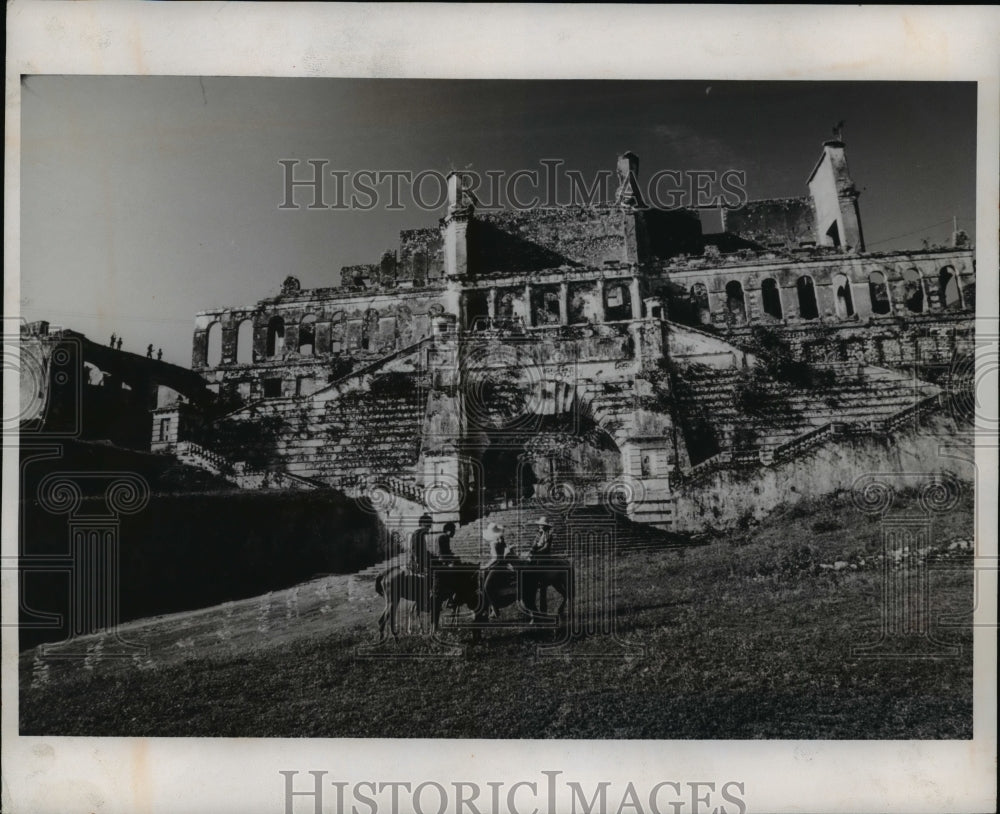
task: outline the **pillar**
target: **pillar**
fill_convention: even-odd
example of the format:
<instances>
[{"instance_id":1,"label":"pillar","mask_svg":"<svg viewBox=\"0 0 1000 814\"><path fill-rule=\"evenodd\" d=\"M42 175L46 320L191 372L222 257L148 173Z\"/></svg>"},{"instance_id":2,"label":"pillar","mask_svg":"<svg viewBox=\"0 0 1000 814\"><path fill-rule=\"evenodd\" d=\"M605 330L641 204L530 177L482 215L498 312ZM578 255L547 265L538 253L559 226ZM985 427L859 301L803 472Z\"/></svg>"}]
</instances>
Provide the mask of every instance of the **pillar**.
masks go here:
<instances>
[{"instance_id":1,"label":"pillar","mask_svg":"<svg viewBox=\"0 0 1000 814\"><path fill-rule=\"evenodd\" d=\"M564 281L560 283L559 298L560 322L561 325L567 325L569 322L568 307L568 283Z\"/></svg>"},{"instance_id":2,"label":"pillar","mask_svg":"<svg viewBox=\"0 0 1000 814\"><path fill-rule=\"evenodd\" d=\"M630 293L632 316L633 319L640 319L642 316L642 304L640 296L640 286L638 276L633 276L630 285Z\"/></svg>"},{"instance_id":3,"label":"pillar","mask_svg":"<svg viewBox=\"0 0 1000 814\"><path fill-rule=\"evenodd\" d=\"M598 279L596 282L596 315L598 323L604 323L606 318L605 313L605 296L603 279Z\"/></svg>"},{"instance_id":4,"label":"pillar","mask_svg":"<svg viewBox=\"0 0 1000 814\"><path fill-rule=\"evenodd\" d=\"M525 283L525 301L526 305L525 312L525 327L533 327L533 319L531 295L531 287L529 283Z\"/></svg>"}]
</instances>

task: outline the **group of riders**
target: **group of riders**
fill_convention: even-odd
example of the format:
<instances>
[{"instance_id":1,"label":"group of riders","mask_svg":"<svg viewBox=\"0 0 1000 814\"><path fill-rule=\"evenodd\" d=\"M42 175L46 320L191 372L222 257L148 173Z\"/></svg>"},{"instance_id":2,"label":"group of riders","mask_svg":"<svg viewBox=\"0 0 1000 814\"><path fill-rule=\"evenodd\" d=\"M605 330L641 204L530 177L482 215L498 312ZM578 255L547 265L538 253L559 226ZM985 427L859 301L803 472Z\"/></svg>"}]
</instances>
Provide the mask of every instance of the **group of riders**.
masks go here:
<instances>
[{"instance_id":1,"label":"group of riders","mask_svg":"<svg viewBox=\"0 0 1000 814\"><path fill-rule=\"evenodd\" d=\"M457 530L453 522L445 523L441 532L431 546L433 521L430 515L424 513L419 520L417 529L410 535L408 553L408 570L415 575L430 578L436 592L435 573L441 569L456 566L460 561L451 549L451 541ZM496 574L502 571L513 571L521 561L514 549L509 548L504 537L504 526L490 522L483 531L483 540L489 545L491 558L480 570L481 587L491 618L496 616L492 588L497 579ZM545 564L552 556L553 528L544 516L529 524L538 528L527 555L527 562L533 565ZM455 597L446 597L450 604Z\"/></svg>"}]
</instances>

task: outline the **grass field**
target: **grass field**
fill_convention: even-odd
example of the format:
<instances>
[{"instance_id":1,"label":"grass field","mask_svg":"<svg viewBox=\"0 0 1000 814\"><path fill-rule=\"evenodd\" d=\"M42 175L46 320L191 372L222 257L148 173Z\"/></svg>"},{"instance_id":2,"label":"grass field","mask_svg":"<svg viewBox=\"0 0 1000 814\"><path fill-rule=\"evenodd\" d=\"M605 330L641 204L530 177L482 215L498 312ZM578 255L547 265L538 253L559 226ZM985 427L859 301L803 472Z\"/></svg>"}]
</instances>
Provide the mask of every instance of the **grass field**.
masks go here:
<instances>
[{"instance_id":1,"label":"grass field","mask_svg":"<svg viewBox=\"0 0 1000 814\"><path fill-rule=\"evenodd\" d=\"M553 654L542 656L537 649L551 642L551 630L492 629L473 647L468 632L445 630L439 639L414 635L373 648L377 604L373 593L348 603L343 583L329 583L325 613L299 617L274 595L268 601L285 609L283 626L268 624L261 633L259 607L216 609L179 621L167 616L132 631L133 638L147 631L154 642L149 659L102 660L49 666L40 680L38 652L21 654L21 734L131 736L592 738L711 739L783 738L922 739L972 737L972 556L948 556L911 570L922 578L930 616L922 621L937 643L916 635L889 637L888 650L912 653L912 658L880 658L851 650L878 640L883 626L885 574L873 556L880 550L884 519L874 521L857 511L846 496L781 510L765 525L688 549L621 554L616 564L616 592L576 598L576 621L614 622L615 634L581 633ZM931 540L942 552L953 540L972 538L971 498L967 496L952 512L931 517ZM912 516L917 502L901 497L892 512ZM232 635L218 633L224 617Z\"/></svg>"}]
</instances>

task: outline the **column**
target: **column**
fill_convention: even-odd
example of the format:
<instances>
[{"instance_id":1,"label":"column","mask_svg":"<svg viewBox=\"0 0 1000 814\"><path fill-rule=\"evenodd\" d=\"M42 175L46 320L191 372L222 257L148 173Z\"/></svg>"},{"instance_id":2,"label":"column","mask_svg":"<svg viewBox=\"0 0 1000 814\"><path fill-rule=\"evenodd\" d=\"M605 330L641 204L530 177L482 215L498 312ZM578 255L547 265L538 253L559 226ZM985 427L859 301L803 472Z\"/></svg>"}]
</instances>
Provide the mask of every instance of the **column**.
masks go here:
<instances>
[{"instance_id":1,"label":"column","mask_svg":"<svg viewBox=\"0 0 1000 814\"><path fill-rule=\"evenodd\" d=\"M531 296L531 287L529 283L525 283L525 327L532 327L533 323L532 305Z\"/></svg>"},{"instance_id":2,"label":"column","mask_svg":"<svg viewBox=\"0 0 1000 814\"><path fill-rule=\"evenodd\" d=\"M640 296L639 281L638 276L633 276L630 286L630 292L632 319L640 319L642 316L642 305Z\"/></svg>"},{"instance_id":3,"label":"column","mask_svg":"<svg viewBox=\"0 0 1000 814\"><path fill-rule=\"evenodd\" d=\"M487 299L488 316L491 322L496 318L496 297L497 293L495 287L488 288Z\"/></svg>"},{"instance_id":4,"label":"column","mask_svg":"<svg viewBox=\"0 0 1000 814\"><path fill-rule=\"evenodd\" d=\"M568 283L564 281L560 283L559 298L560 320L560 324L565 325L569 324L568 307Z\"/></svg>"},{"instance_id":5,"label":"column","mask_svg":"<svg viewBox=\"0 0 1000 814\"><path fill-rule=\"evenodd\" d=\"M605 298L603 278L596 281L596 315L598 323L604 323L605 319L604 296Z\"/></svg>"}]
</instances>

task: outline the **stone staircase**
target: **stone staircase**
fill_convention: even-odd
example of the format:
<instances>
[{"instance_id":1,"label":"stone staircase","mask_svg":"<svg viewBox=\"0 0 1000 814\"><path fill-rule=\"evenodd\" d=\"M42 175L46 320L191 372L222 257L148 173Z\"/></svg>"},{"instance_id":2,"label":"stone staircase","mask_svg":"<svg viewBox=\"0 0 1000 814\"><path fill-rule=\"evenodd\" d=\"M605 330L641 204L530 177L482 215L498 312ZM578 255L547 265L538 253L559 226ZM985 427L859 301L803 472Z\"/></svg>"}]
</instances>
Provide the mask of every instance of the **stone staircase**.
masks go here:
<instances>
[{"instance_id":1,"label":"stone staircase","mask_svg":"<svg viewBox=\"0 0 1000 814\"><path fill-rule=\"evenodd\" d=\"M177 444L174 451L178 461L184 464L193 466L218 476L243 489L263 489L267 488L312 490L322 487L319 483L287 472L260 470L249 467L243 462L232 462L217 452L190 441L182 441Z\"/></svg>"},{"instance_id":2,"label":"stone staircase","mask_svg":"<svg viewBox=\"0 0 1000 814\"><path fill-rule=\"evenodd\" d=\"M691 368L683 373L684 388L676 388L679 412L683 421L697 417L706 418L715 430L720 449L718 454L699 462L681 477L686 480L699 479L721 468L750 467L785 460L839 437L852 435L885 434L937 408L941 389L886 369L847 363L830 363L816 366L817 370L826 370L834 379L833 383L804 387L774 380L759 380L761 402L774 408L766 414L753 416L742 413L739 404L738 389L742 376L741 371ZM738 430L745 431L737 442Z\"/></svg>"}]
</instances>

